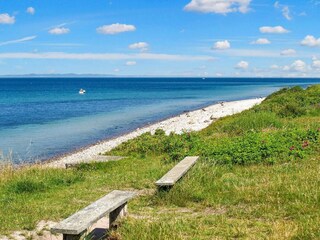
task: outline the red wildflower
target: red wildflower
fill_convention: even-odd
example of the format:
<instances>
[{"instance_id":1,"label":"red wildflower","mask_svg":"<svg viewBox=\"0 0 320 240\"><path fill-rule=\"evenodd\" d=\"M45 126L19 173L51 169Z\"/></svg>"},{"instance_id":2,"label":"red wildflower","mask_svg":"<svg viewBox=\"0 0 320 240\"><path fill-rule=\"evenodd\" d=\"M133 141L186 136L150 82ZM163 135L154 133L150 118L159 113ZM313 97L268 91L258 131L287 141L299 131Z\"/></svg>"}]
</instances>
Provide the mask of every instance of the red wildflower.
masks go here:
<instances>
[{"instance_id":1,"label":"red wildflower","mask_svg":"<svg viewBox=\"0 0 320 240\"><path fill-rule=\"evenodd\" d=\"M309 142L308 141L304 141L302 145L302 148L305 148L309 146Z\"/></svg>"}]
</instances>

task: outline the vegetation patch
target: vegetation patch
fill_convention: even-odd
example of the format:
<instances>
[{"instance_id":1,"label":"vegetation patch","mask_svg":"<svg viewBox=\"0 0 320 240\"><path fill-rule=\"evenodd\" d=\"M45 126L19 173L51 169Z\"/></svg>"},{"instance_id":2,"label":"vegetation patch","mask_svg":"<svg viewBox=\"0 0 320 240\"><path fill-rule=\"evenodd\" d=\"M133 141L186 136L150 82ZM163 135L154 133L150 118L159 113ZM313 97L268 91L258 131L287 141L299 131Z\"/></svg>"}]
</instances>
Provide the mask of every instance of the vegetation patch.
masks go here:
<instances>
[{"instance_id":1,"label":"vegetation patch","mask_svg":"<svg viewBox=\"0 0 320 240\"><path fill-rule=\"evenodd\" d=\"M62 170L41 168L36 166L16 169L9 166L2 169L0 176L0 234L8 234L14 230L33 229L39 221L46 219L57 221L65 218L115 189L126 190L136 190L142 193L129 204L129 217L124 219L116 230L111 233L110 239L282 239L320 239L320 197L319 193L320 177L319 173L320 163L320 85L303 89L299 87L284 89L271 95L259 105L247 111L218 120L202 131L189 133L165 135L160 129L153 135L148 133L122 144L108 154L129 156L121 161L101 163L82 164L73 169ZM188 155L201 155L200 161L169 191L158 191L154 183L178 162Z\"/></svg>"}]
</instances>

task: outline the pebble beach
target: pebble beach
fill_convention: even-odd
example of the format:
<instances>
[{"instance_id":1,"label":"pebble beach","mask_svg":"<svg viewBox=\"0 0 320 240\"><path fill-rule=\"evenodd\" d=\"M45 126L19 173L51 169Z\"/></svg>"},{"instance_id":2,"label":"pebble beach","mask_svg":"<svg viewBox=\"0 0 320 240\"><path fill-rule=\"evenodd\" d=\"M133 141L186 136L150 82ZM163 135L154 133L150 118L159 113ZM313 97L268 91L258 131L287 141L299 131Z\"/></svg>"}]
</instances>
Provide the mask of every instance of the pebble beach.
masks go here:
<instances>
[{"instance_id":1,"label":"pebble beach","mask_svg":"<svg viewBox=\"0 0 320 240\"><path fill-rule=\"evenodd\" d=\"M135 130L131 132L115 138L106 140L73 153L68 154L57 158L43 165L46 167L59 168L65 168L66 164L72 164L87 161L107 152L118 146L122 143L148 132L154 133L158 129L163 129L168 135L172 132L179 134L192 131L199 131L209 126L213 122L222 117L235 114L251 108L256 105L261 103L265 98L254 98L256 99L251 99L227 102L223 102L211 105L201 109L184 113L150 125Z\"/></svg>"}]
</instances>

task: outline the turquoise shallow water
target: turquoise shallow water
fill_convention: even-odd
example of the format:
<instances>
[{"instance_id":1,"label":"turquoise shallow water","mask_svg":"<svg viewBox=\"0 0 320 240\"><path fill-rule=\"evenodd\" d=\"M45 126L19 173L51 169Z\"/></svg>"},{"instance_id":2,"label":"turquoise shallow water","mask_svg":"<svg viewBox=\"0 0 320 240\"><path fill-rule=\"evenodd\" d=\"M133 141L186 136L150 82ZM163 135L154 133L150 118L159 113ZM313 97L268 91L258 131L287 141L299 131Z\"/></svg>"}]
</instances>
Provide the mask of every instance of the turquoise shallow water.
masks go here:
<instances>
[{"instance_id":1,"label":"turquoise shallow water","mask_svg":"<svg viewBox=\"0 0 320 240\"><path fill-rule=\"evenodd\" d=\"M187 110L191 110L220 101L228 101L265 96L285 86L299 85L305 87L311 84L320 83L320 79L219 79L183 78L16 78L0 79L0 149L6 154L13 153L13 158L16 163L29 162L51 158L77 149L104 139L116 136L142 126L180 113ZM83 95L77 94L80 88L86 89L87 93Z\"/></svg>"}]
</instances>

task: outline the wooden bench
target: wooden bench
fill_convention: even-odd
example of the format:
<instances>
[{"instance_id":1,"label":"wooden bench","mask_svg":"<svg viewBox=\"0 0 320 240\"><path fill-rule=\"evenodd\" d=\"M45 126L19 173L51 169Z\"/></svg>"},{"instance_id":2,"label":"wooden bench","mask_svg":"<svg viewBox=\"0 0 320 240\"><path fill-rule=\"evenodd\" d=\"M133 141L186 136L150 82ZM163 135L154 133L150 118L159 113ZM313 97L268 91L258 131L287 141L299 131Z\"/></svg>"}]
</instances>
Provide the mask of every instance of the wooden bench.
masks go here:
<instances>
[{"instance_id":1,"label":"wooden bench","mask_svg":"<svg viewBox=\"0 0 320 240\"><path fill-rule=\"evenodd\" d=\"M170 187L174 185L190 168L194 165L199 158L198 156L193 156L191 157L187 157L185 158L174 167L160 179L155 183L158 187Z\"/></svg>"},{"instance_id":2,"label":"wooden bench","mask_svg":"<svg viewBox=\"0 0 320 240\"><path fill-rule=\"evenodd\" d=\"M80 162L66 163L65 166L66 169L75 167L81 164L97 163L102 162L117 161L122 159L126 157L118 156L109 156L99 155L92 158L87 159L79 161Z\"/></svg>"},{"instance_id":3,"label":"wooden bench","mask_svg":"<svg viewBox=\"0 0 320 240\"><path fill-rule=\"evenodd\" d=\"M63 240L73 240L80 239L82 235L84 235L89 227L102 218L109 214L109 229L117 218L123 216L127 214L127 202L136 195L132 192L115 190L88 206L62 221L55 226L51 228L51 232L55 234L58 233L63 233Z\"/></svg>"}]
</instances>

